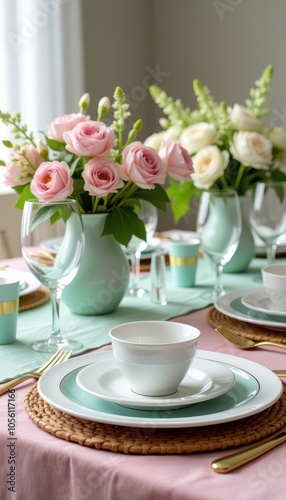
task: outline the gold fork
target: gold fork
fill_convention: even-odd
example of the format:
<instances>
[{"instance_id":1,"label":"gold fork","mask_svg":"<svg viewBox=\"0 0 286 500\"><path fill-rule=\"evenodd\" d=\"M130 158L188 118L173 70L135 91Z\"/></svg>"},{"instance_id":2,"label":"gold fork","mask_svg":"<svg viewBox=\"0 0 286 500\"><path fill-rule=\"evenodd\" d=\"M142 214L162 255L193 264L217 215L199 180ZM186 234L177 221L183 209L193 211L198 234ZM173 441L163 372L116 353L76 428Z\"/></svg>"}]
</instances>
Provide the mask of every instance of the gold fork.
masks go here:
<instances>
[{"instance_id":1,"label":"gold fork","mask_svg":"<svg viewBox=\"0 0 286 500\"><path fill-rule=\"evenodd\" d=\"M0 395L1 395L8 391L12 388L24 381L30 378L34 378L38 379L43 373L53 366L62 362L68 359L71 355L71 351L67 350L60 349L42 366L39 369L26 373L8 381L0 385Z\"/></svg>"},{"instance_id":2,"label":"gold fork","mask_svg":"<svg viewBox=\"0 0 286 500\"><path fill-rule=\"evenodd\" d=\"M270 346L286 349L286 344L282 344L272 341L254 341L244 338L242 338L231 332L231 331L221 325L214 329L225 338L237 346L244 349L247 349L265 345Z\"/></svg>"}]
</instances>

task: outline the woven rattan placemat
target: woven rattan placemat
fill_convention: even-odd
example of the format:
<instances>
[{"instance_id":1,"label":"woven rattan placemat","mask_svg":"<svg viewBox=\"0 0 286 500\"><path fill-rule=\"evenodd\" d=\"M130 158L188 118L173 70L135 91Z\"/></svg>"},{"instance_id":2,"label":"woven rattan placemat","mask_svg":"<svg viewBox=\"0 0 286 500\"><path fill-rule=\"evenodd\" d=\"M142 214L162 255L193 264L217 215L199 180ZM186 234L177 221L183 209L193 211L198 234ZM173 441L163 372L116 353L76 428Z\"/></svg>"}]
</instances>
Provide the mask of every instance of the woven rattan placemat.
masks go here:
<instances>
[{"instance_id":1,"label":"woven rattan placemat","mask_svg":"<svg viewBox=\"0 0 286 500\"><path fill-rule=\"evenodd\" d=\"M98 449L128 454L183 454L225 449L255 442L278 431L286 424L286 384L280 398L274 405L258 414L232 422L203 427L171 429L126 427L99 423L68 415L52 407L41 398L37 390L37 385L34 385L25 397L25 408L30 419L43 430L59 438L86 446Z\"/></svg>"},{"instance_id":2,"label":"woven rattan placemat","mask_svg":"<svg viewBox=\"0 0 286 500\"><path fill-rule=\"evenodd\" d=\"M225 315L219 311L213 306L208 313L208 320L209 324L215 328L219 326L219 325L227 327L230 330L241 337L247 338L254 341L274 341L282 344L286 344L286 337L285 332L283 333L274 330L268 329L229 317ZM286 330L286 323L285 328Z\"/></svg>"},{"instance_id":3,"label":"woven rattan placemat","mask_svg":"<svg viewBox=\"0 0 286 500\"><path fill-rule=\"evenodd\" d=\"M43 304L49 300L50 296L49 290L46 287L42 286L37 290L29 294L20 297L19 302L19 312L20 312L35 308Z\"/></svg>"}]
</instances>

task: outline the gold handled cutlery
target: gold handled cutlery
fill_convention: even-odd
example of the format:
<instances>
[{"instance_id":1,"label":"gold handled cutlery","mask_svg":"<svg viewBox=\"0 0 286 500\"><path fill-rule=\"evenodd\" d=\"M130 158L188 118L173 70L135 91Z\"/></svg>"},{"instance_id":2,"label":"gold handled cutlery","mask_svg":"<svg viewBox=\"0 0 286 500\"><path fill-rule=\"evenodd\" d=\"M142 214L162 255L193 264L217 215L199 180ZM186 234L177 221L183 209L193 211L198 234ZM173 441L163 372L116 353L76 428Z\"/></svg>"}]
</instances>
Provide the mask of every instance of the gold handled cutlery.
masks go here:
<instances>
[{"instance_id":1,"label":"gold handled cutlery","mask_svg":"<svg viewBox=\"0 0 286 500\"><path fill-rule=\"evenodd\" d=\"M215 472L222 473L227 473L236 469L244 465L269 451L270 450L286 441L286 431L280 433L275 437L273 437L261 444L257 444L252 446L246 450L233 453L222 458L216 460L212 462L212 468Z\"/></svg>"},{"instance_id":2,"label":"gold handled cutlery","mask_svg":"<svg viewBox=\"0 0 286 500\"><path fill-rule=\"evenodd\" d=\"M67 350L58 350L46 363L37 370L26 373L1 384L0 387L0 395L1 395L8 391L12 388L24 381L30 378L35 378L37 379L50 368L68 359L71 355L71 351Z\"/></svg>"},{"instance_id":3,"label":"gold handled cutlery","mask_svg":"<svg viewBox=\"0 0 286 500\"><path fill-rule=\"evenodd\" d=\"M234 344L238 347L245 349L247 349L265 345L266 346L278 347L281 348L286 349L286 344L283 344L272 341L259 341L255 342L251 340L244 338L242 338L232 332L223 326L222 327L221 325L214 329L225 338Z\"/></svg>"}]
</instances>

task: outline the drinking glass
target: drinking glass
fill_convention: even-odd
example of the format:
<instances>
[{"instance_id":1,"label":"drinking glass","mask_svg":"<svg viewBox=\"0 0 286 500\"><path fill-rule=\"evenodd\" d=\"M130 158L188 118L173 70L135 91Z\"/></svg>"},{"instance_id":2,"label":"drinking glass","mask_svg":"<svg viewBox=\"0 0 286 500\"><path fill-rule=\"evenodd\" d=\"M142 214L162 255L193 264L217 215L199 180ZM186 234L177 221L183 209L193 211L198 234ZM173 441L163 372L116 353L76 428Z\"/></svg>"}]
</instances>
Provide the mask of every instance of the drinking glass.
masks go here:
<instances>
[{"instance_id":1,"label":"drinking glass","mask_svg":"<svg viewBox=\"0 0 286 500\"><path fill-rule=\"evenodd\" d=\"M127 250L131 263L132 281L127 293L127 295L141 297L149 291L142 286L140 280L140 265L141 253L149 245L157 227L158 218L157 209L149 202L142 200L140 203L140 209L138 215L145 225L146 233L146 241L143 240L135 236L132 237L128 245Z\"/></svg>"},{"instance_id":2,"label":"drinking glass","mask_svg":"<svg viewBox=\"0 0 286 500\"><path fill-rule=\"evenodd\" d=\"M61 296L64 286L71 282L77 272L84 249L84 235L82 221L76 200L67 199L63 201L46 203L33 200L25 202L22 217L21 234L22 254L30 270L42 284L46 286L50 292L52 311L52 331L49 339L40 340L32 344L31 348L37 351L53 353L60 349L78 350L81 346L80 342L64 338L61 334L59 313ZM52 249L42 248L39 242L47 233L51 226L50 216L55 221L53 226L61 226L62 239L59 247L56 252Z\"/></svg>"},{"instance_id":3,"label":"drinking glass","mask_svg":"<svg viewBox=\"0 0 286 500\"><path fill-rule=\"evenodd\" d=\"M208 256L215 266L216 274L215 284L213 290L203 295L206 298L213 300L220 296L226 294L222 284L222 274L225 263L229 261L234 254L238 246L242 226L241 217L241 211L238 194L232 190L227 191L211 191L202 193L199 205L197 221L197 230L201 239L201 244L204 254Z\"/></svg>"},{"instance_id":4,"label":"drinking glass","mask_svg":"<svg viewBox=\"0 0 286 500\"><path fill-rule=\"evenodd\" d=\"M270 182L258 182L252 195L250 210L250 223L252 228L265 244L266 248L266 254L268 263L271 264L275 259L277 247L284 236L286 232L286 182Z\"/></svg>"}]
</instances>

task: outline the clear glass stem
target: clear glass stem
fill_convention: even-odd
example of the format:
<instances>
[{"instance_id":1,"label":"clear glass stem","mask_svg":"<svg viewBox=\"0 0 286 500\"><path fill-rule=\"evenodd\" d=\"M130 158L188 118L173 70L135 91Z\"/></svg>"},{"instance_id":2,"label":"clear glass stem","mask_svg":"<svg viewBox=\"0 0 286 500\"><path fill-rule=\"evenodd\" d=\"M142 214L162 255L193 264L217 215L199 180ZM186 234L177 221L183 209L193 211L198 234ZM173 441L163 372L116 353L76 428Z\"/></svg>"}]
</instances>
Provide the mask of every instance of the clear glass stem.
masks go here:
<instances>
[{"instance_id":1,"label":"clear glass stem","mask_svg":"<svg viewBox=\"0 0 286 500\"><path fill-rule=\"evenodd\" d=\"M60 308L60 301L62 293L63 292L59 289L50 290L51 303L52 307L52 332L50 338L48 342L51 345L55 345L63 340L60 331L60 318L59 314Z\"/></svg>"},{"instance_id":2,"label":"clear glass stem","mask_svg":"<svg viewBox=\"0 0 286 500\"><path fill-rule=\"evenodd\" d=\"M140 268L141 252L137 250L137 251L131 253L130 256L131 264L131 268L133 275L133 281L132 288L136 289L140 288Z\"/></svg>"},{"instance_id":3,"label":"clear glass stem","mask_svg":"<svg viewBox=\"0 0 286 500\"><path fill-rule=\"evenodd\" d=\"M220 263L215 263L216 278L215 281L214 289L213 291L215 296L218 296L224 294L224 289L222 283L223 265Z\"/></svg>"},{"instance_id":4,"label":"clear glass stem","mask_svg":"<svg viewBox=\"0 0 286 500\"><path fill-rule=\"evenodd\" d=\"M271 244L266 246L266 252L267 260L268 264L272 264L274 262L276 255L276 253L277 245L271 245Z\"/></svg>"}]
</instances>

